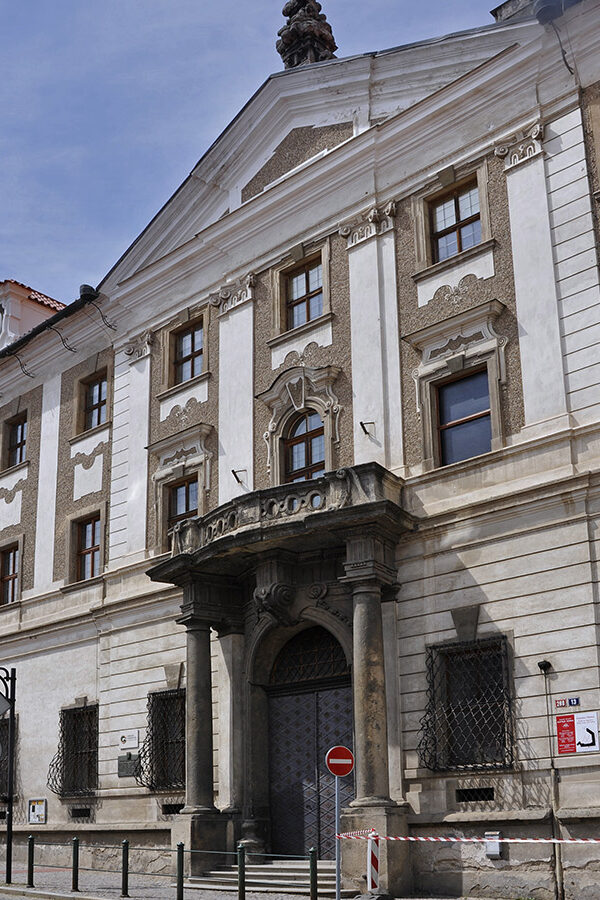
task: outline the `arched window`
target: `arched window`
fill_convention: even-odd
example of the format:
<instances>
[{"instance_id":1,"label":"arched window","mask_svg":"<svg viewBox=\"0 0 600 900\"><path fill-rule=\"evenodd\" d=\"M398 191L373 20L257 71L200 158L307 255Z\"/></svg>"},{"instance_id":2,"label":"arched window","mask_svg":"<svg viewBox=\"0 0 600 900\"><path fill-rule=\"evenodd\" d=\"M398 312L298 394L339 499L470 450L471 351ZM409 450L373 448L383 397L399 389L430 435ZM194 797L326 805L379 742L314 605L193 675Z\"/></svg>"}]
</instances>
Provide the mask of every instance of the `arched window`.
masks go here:
<instances>
[{"instance_id":1,"label":"arched window","mask_svg":"<svg viewBox=\"0 0 600 900\"><path fill-rule=\"evenodd\" d=\"M287 432L287 436L284 440L284 454L285 482L299 482L320 477L325 473L325 447L324 426L321 417L313 410L307 410L293 418Z\"/></svg>"}]
</instances>

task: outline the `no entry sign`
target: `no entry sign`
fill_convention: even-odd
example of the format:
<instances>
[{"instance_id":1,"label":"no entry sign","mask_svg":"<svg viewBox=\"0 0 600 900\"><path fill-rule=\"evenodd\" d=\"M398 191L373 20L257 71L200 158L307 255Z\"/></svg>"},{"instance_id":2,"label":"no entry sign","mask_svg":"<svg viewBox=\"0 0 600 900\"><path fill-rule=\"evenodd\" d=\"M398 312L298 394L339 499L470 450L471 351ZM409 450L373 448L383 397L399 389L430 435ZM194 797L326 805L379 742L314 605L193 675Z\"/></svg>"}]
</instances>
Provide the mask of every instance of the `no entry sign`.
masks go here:
<instances>
[{"instance_id":1,"label":"no entry sign","mask_svg":"<svg viewBox=\"0 0 600 900\"><path fill-rule=\"evenodd\" d=\"M344 746L333 746L327 753L325 759L326 765L329 771L334 775L338 777L348 776L354 768L354 757L352 751Z\"/></svg>"}]
</instances>

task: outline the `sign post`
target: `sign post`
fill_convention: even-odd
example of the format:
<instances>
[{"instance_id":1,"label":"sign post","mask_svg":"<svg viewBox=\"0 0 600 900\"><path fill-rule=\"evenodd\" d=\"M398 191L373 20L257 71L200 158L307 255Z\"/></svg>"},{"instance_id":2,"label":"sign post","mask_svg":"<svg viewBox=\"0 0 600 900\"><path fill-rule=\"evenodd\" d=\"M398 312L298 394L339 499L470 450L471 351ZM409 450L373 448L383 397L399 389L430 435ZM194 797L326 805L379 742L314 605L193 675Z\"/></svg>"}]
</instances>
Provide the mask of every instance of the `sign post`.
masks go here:
<instances>
[{"instance_id":1,"label":"sign post","mask_svg":"<svg viewBox=\"0 0 600 900\"><path fill-rule=\"evenodd\" d=\"M335 824L336 840L335 844L336 854L336 900L340 900L341 892L341 863L340 842L337 837L340 832L340 778L349 775L353 771L354 765L354 756L351 750L344 746L339 745L331 748L327 753L325 758L325 762L328 769L335 777Z\"/></svg>"},{"instance_id":2,"label":"sign post","mask_svg":"<svg viewBox=\"0 0 600 900\"><path fill-rule=\"evenodd\" d=\"M13 818L14 786L14 759L15 725L16 668L9 669L0 666L0 716L9 713L8 742L7 754L8 758L7 785L6 836L6 871L5 880L6 884L10 884L12 880Z\"/></svg>"}]
</instances>

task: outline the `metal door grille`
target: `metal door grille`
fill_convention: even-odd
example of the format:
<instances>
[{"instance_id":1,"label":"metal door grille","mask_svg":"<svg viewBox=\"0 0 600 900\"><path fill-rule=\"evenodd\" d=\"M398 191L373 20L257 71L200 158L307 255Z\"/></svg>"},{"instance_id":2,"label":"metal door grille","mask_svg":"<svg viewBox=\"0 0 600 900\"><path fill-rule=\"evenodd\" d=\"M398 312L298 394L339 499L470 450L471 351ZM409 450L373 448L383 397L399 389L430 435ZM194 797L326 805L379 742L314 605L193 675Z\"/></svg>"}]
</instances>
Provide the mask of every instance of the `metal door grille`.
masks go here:
<instances>
[{"instance_id":1,"label":"metal door grille","mask_svg":"<svg viewBox=\"0 0 600 900\"><path fill-rule=\"evenodd\" d=\"M325 754L332 745L341 744L352 747L352 695L349 683L349 672L343 651L335 638L321 628L313 628L301 633L283 648L274 666L271 682L274 688L269 697L269 770L272 846L274 853L303 854L313 845L322 859L332 859L335 855L335 779L325 767ZM341 780L341 805L347 805L354 796L353 777Z\"/></svg>"},{"instance_id":2,"label":"metal door grille","mask_svg":"<svg viewBox=\"0 0 600 900\"><path fill-rule=\"evenodd\" d=\"M427 710L421 722L421 734L418 749L422 764L431 770L500 769L510 767L513 762L513 742L512 707L508 660L508 645L505 637L429 648L427 652Z\"/></svg>"},{"instance_id":3,"label":"metal door grille","mask_svg":"<svg viewBox=\"0 0 600 900\"><path fill-rule=\"evenodd\" d=\"M138 782L154 791L171 790L185 790L185 689L176 689L148 694L148 722L146 736L139 754L139 767L135 778Z\"/></svg>"},{"instance_id":4,"label":"metal door grille","mask_svg":"<svg viewBox=\"0 0 600 900\"><path fill-rule=\"evenodd\" d=\"M47 783L50 790L62 796L89 796L97 790L98 772L98 705L83 706L60 710L60 727L58 751L50 763Z\"/></svg>"}]
</instances>

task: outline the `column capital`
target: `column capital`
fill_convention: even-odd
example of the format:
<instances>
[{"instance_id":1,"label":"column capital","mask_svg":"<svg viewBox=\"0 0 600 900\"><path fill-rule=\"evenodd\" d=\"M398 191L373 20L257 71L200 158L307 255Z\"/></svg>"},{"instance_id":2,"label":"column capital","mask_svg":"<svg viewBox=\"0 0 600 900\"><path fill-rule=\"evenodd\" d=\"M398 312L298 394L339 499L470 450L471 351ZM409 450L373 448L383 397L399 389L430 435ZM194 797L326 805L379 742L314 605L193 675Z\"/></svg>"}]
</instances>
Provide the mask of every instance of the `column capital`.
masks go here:
<instances>
[{"instance_id":1,"label":"column capital","mask_svg":"<svg viewBox=\"0 0 600 900\"><path fill-rule=\"evenodd\" d=\"M358 586L364 584L364 591L376 587L379 591L382 586L395 583L397 579L397 573L395 565L395 544L391 537L382 529L376 526L359 528L346 532L346 560L344 564L345 574L341 581L353 583Z\"/></svg>"},{"instance_id":2,"label":"column capital","mask_svg":"<svg viewBox=\"0 0 600 900\"><path fill-rule=\"evenodd\" d=\"M183 624L189 630L215 629L220 634L243 632L244 628L241 590L236 581L220 576L192 576L183 585L183 601L181 607L181 616L176 619L178 624Z\"/></svg>"}]
</instances>

